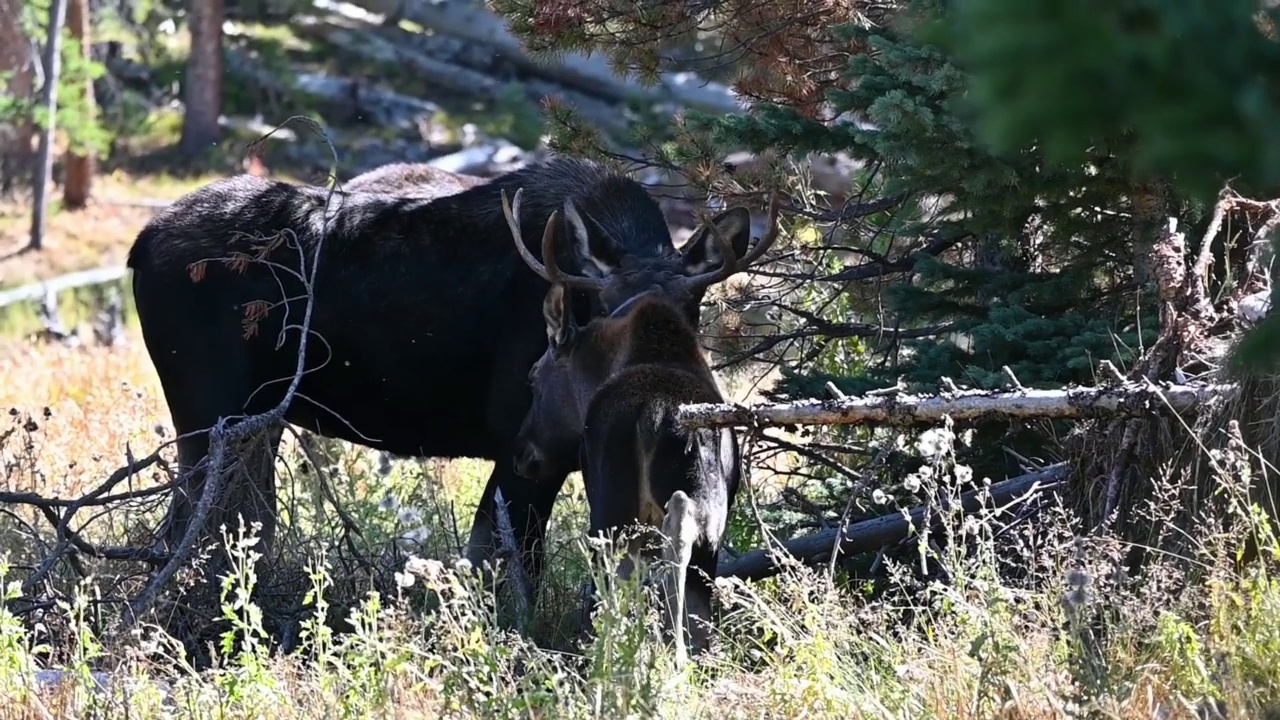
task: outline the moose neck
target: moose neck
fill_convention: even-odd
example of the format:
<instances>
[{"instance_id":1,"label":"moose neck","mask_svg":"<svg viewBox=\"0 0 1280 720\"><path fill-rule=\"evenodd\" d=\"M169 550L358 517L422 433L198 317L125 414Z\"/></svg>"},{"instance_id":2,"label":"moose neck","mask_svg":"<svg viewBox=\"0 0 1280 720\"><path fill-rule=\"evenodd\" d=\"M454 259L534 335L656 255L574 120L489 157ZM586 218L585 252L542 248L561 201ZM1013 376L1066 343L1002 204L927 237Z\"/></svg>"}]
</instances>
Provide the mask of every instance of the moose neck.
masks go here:
<instances>
[{"instance_id":1,"label":"moose neck","mask_svg":"<svg viewBox=\"0 0 1280 720\"><path fill-rule=\"evenodd\" d=\"M620 351L615 361L615 372L631 365L648 364L706 367L706 363L697 340L697 335L680 310L657 296L649 296L637 300L626 315L616 321Z\"/></svg>"}]
</instances>

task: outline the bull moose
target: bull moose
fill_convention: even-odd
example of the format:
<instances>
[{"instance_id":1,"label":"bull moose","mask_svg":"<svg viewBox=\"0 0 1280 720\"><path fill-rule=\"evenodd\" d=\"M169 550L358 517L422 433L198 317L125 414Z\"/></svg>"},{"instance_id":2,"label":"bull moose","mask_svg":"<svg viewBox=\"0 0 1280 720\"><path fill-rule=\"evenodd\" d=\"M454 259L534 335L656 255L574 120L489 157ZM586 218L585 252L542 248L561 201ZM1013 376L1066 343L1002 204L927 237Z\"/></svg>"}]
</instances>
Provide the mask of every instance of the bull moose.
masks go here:
<instances>
[{"instance_id":1,"label":"bull moose","mask_svg":"<svg viewBox=\"0 0 1280 720\"><path fill-rule=\"evenodd\" d=\"M426 163L388 163L358 175L342 185L342 190L346 192L378 192L405 197L423 197L432 198L456 193L485 183L485 178L442 170Z\"/></svg>"},{"instance_id":2,"label":"bull moose","mask_svg":"<svg viewBox=\"0 0 1280 720\"><path fill-rule=\"evenodd\" d=\"M503 196L504 207L518 251L535 272L551 284L543 304L548 347L529 372L532 400L517 437L514 461L516 473L540 480L552 449L580 437L580 462L590 513L589 532L606 536L638 526L660 531L665 619L675 639L677 663L687 662L685 631L695 652L706 649L717 558L742 471L736 435L730 428L687 429L678 425L674 415L681 404L725 402L715 378L699 346L696 330L686 314L662 292L644 292L580 326L570 307L569 288L591 291L601 287L601 280L562 272L556 264L555 236L547 231L542 241L542 264L526 250L517 220L521 194L518 190L511 209ZM698 292L756 261L776 238L777 197L770 208L770 230L741 261L727 236L715 234L721 263L697 275L681 278L686 293ZM629 579L644 539L640 534L627 543L628 552L617 572Z\"/></svg>"},{"instance_id":3,"label":"bull moose","mask_svg":"<svg viewBox=\"0 0 1280 720\"><path fill-rule=\"evenodd\" d=\"M488 459L494 466L474 517L466 555L476 564L492 554L495 546L495 490L501 487L526 565L535 582L542 569L542 543L552 506L565 478L578 465L576 439L545 446L539 483L521 477L513 471L513 443L530 402L527 372L547 347L541 308L549 284L521 260L500 205L501 193L523 188L523 209L515 221L524 233L556 238L559 265L595 282L590 291L576 290L569 303L578 318L607 314L647 288L660 287L695 326L706 285L689 281L719 264L721 252L705 224L677 251L658 205L641 184L604 164L558 155L455 193L397 194L370 182L363 192L343 192L243 175L222 179L187 194L156 215L138 234L127 261L145 346L158 374L177 434L178 465L190 478L173 496L163 536L172 548L185 535L204 484L202 460L208 453L210 428L219 420L261 413L279 404L295 372L303 313L310 296L312 308L305 372L283 420L314 432L403 456ZM273 458L283 427L275 427L261 443L243 454L247 480L208 517L208 528L260 520L264 555L273 541L277 510ZM742 206L719 212L710 222L740 256L749 243L751 214ZM314 284L281 269L314 267Z\"/></svg>"}]
</instances>

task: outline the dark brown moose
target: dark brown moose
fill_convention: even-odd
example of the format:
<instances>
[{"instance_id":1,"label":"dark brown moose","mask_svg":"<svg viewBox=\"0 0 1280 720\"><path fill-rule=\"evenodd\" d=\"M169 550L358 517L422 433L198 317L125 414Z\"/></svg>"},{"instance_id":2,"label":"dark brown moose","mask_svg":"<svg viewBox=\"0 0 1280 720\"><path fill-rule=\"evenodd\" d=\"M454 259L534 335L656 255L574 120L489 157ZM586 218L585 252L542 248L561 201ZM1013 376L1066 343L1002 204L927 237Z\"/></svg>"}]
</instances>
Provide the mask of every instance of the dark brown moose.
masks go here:
<instances>
[{"instance_id":1,"label":"dark brown moose","mask_svg":"<svg viewBox=\"0 0 1280 720\"><path fill-rule=\"evenodd\" d=\"M597 290L600 280L563 273L556 264L555 233L545 232L542 242L543 265L526 250L518 222L521 194L517 192L508 216L516 246L527 263L551 285L543 305L549 347L529 372L533 400L517 437L514 461L517 473L541 478L552 450L580 437L580 461L590 512L589 533L618 539L615 534L635 528L659 530L666 627L675 638L677 663L687 662L686 631L695 653L707 648L717 558L742 471L737 440L731 428L685 429L675 422L680 404L725 402L699 344L696 331L685 312L661 289L640 294L602 316L579 326L570 307L569 289ZM716 235L720 263L714 268L679 280L684 295L698 294L758 259L776 238L776 197L770 213L770 230L741 261L726 236ZM644 541L643 533L633 535L618 573L629 579Z\"/></svg>"},{"instance_id":2,"label":"dark brown moose","mask_svg":"<svg viewBox=\"0 0 1280 720\"><path fill-rule=\"evenodd\" d=\"M547 347L541 308L550 284L520 259L531 250L513 246L501 202L502 193L524 188L516 223L525 235L552 237L561 251L552 261L583 279L567 302L582 320L615 310L639 292L659 287L690 324L696 324L706 284L696 279L719 264L723 251L704 225L677 251L661 211L640 183L602 164L560 155L479 184L462 175L430 191L409 191L397 178L364 182L364 192L338 192L244 175L219 180L183 196L151 220L139 234L127 259L144 342L158 374L176 431L180 468L196 468L172 501L164 537L171 548L185 535L204 485L202 461L208 453L209 429L221 418L236 419L266 411L282 401L295 370L307 295L314 297L304 376L283 419L308 430L403 456L483 458L495 463L472 524L468 556L477 565L495 550L494 491L501 487L526 564L535 582L542 568L542 542L552 506L567 474L577 468L577 439L544 445L538 483L516 475L512 463L515 438L530 401L527 373ZM271 458L283 431L278 426L246 457L244 481L210 513L204 531L216 538L218 524L261 521L262 550L270 552L278 506ZM711 221L737 255L749 245L749 211L737 206L720 212ZM315 285L308 290L298 269L315 267Z\"/></svg>"}]
</instances>

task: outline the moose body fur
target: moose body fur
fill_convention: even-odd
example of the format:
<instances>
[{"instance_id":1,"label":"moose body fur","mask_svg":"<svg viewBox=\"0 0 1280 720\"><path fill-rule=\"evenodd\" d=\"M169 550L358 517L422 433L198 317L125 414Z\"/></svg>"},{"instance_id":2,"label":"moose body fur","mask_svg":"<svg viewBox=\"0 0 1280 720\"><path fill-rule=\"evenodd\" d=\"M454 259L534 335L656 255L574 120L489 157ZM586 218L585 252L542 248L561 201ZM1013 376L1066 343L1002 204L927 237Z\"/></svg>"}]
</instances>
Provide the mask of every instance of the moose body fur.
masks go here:
<instances>
[{"instance_id":1,"label":"moose body fur","mask_svg":"<svg viewBox=\"0 0 1280 720\"><path fill-rule=\"evenodd\" d=\"M530 401L527 372L547 346L539 310L549 284L523 262L502 209L501 196L523 188L524 206L515 229L559 240L560 263L597 278L597 292L574 292L573 311L583 317L606 313L650 286L689 276L717 258L704 227L678 252L659 207L639 183L602 165L561 156L479 184L463 179L443 183L470 186L448 194L406 191L390 176L365 184L366 192L339 192L243 175L216 181L179 199L151 220L138 236L127 260L144 341L157 372L179 436L179 466L193 469L208 453L208 429L220 419L264 412L280 403L295 371L303 312L309 295L314 298L305 374L283 419L311 431L404 456L475 457L495 463L473 522L468 554L476 564L494 551L494 491L500 487L533 577L541 570L541 542L556 494L577 463L577 439L548 448L544 482L531 482L513 472L512 445ZM208 520L207 532L215 533L220 522L261 521L264 550L270 547L276 514L273 454L283 428L277 428L244 461L248 479ZM199 468L173 499L166 536L171 544L183 537L204 484ZM747 246L749 213L735 207L715 217L716 232ZM683 296L683 311L696 323L701 291ZM308 274L318 262L311 288L287 270Z\"/></svg>"},{"instance_id":2,"label":"moose body fur","mask_svg":"<svg viewBox=\"0 0 1280 720\"><path fill-rule=\"evenodd\" d=\"M380 192L406 197L422 197L431 198L454 194L485 183L485 178L446 171L425 163L390 163L360 174L341 186L344 192Z\"/></svg>"}]
</instances>

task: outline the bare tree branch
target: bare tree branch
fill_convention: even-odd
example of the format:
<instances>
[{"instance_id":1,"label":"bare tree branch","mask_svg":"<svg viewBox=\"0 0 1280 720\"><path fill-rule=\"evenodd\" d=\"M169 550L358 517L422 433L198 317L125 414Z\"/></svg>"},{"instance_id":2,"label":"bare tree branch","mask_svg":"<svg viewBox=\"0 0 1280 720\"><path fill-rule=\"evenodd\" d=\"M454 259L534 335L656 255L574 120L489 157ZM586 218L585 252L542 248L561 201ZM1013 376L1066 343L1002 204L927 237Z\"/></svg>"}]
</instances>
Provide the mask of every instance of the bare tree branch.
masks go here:
<instances>
[{"instance_id":1,"label":"bare tree branch","mask_svg":"<svg viewBox=\"0 0 1280 720\"><path fill-rule=\"evenodd\" d=\"M1123 385L1052 390L1025 389L1018 391L961 390L933 396L898 394L855 396L833 400L809 399L786 403L764 403L751 406L707 403L682 405L677 414L677 421L686 427L742 426L749 427L807 425L858 425L869 424L902 426L938 423L947 415L957 422L973 422L986 419L1015 418L1075 419L1120 416L1140 416L1159 411L1167 405L1176 411L1189 411L1206 402L1233 395L1238 387L1232 384L1172 385L1161 387L1148 383L1130 382Z\"/></svg>"}]
</instances>

